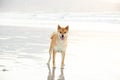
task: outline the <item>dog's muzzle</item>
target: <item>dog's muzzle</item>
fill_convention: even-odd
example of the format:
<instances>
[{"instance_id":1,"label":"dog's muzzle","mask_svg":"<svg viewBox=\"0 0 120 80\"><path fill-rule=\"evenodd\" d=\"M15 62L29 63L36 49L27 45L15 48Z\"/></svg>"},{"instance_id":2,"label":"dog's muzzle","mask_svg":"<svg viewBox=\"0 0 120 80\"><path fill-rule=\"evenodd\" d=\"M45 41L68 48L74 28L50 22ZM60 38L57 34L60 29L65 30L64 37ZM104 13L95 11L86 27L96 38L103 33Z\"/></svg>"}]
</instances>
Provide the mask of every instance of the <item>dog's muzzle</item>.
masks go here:
<instances>
[{"instance_id":1,"label":"dog's muzzle","mask_svg":"<svg viewBox=\"0 0 120 80\"><path fill-rule=\"evenodd\" d=\"M61 35L60 38L62 40L64 40L65 36L64 38L64 35Z\"/></svg>"}]
</instances>

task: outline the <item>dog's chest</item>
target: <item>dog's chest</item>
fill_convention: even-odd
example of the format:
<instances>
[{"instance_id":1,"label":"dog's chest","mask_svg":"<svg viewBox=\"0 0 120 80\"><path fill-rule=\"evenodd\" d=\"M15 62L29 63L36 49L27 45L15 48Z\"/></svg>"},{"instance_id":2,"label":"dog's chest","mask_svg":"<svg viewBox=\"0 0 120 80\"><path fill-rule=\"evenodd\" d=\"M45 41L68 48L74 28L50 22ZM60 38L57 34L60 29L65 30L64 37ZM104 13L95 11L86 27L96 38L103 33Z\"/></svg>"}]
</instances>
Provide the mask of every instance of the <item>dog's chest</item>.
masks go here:
<instances>
[{"instance_id":1,"label":"dog's chest","mask_svg":"<svg viewBox=\"0 0 120 80\"><path fill-rule=\"evenodd\" d=\"M55 46L54 48L56 52L65 52L66 49L66 45L64 41L58 41Z\"/></svg>"}]
</instances>

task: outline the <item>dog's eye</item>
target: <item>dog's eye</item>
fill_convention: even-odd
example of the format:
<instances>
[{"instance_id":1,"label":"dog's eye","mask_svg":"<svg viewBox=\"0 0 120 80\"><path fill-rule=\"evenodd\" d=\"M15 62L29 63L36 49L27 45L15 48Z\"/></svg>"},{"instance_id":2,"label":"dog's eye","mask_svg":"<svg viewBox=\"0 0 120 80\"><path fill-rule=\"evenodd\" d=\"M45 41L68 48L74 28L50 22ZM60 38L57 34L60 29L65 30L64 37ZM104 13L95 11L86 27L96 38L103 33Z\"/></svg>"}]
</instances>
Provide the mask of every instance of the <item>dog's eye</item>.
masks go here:
<instances>
[{"instance_id":1,"label":"dog's eye","mask_svg":"<svg viewBox=\"0 0 120 80\"><path fill-rule=\"evenodd\" d=\"M61 31L60 33L62 33Z\"/></svg>"},{"instance_id":2,"label":"dog's eye","mask_svg":"<svg viewBox=\"0 0 120 80\"><path fill-rule=\"evenodd\" d=\"M65 31L64 33L66 33Z\"/></svg>"}]
</instances>

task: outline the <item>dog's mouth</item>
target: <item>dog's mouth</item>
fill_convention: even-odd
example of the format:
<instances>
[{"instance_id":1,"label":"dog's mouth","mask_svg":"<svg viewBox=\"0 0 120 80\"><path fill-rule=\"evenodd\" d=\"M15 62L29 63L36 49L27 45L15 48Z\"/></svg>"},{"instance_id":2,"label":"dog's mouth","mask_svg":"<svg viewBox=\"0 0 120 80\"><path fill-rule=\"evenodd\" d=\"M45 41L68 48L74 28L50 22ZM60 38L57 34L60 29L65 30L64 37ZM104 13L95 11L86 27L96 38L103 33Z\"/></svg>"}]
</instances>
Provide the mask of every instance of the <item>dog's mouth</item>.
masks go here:
<instances>
[{"instance_id":1,"label":"dog's mouth","mask_svg":"<svg viewBox=\"0 0 120 80\"><path fill-rule=\"evenodd\" d=\"M65 38L64 35L60 36L61 41L62 40L66 39Z\"/></svg>"}]
</instances>

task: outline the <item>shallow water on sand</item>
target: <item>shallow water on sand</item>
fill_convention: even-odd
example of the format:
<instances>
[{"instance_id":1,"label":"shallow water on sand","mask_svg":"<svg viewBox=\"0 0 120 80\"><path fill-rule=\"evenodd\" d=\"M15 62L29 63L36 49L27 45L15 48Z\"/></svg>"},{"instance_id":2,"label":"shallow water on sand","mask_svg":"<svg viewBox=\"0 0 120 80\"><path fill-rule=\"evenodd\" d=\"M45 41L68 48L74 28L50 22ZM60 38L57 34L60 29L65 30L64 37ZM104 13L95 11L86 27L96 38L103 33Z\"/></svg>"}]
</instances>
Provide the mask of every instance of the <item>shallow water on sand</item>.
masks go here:
<instances>
[{"instance_id":1,"label":"shallow water on sand","mask_svg":"<svg viewBox=\"0 0 120 80\"><path fill-rule=\"evenodd\" d=\"M61 55L58 53L56 56L56 68L52 68L52 65L48 66L46 63L48 59L49 55L48 52L50 39L49 37L52 32L57 29L49 28L42 28L14 27L2 27L1 25L0 30L0 80L118 80L120 79L119 75L120 75L120 46L120 33L118 32L107 32L78 30L71 30L69 37L68 46L67 53L66 51L65 67L64 69L60 69Z\"/></svg>"}]
</instances>

